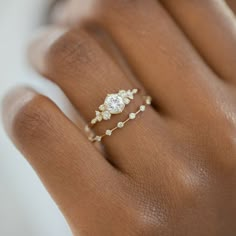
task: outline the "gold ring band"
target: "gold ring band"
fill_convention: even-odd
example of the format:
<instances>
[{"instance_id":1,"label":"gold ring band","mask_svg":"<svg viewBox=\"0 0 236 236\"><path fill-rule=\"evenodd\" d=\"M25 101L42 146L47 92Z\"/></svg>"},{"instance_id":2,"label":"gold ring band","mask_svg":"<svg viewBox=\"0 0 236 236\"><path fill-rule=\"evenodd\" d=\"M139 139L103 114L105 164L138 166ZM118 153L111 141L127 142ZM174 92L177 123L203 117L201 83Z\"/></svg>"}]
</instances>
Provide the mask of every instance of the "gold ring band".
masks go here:
<instances>
[{"instance_id":1,"label":"gold ring band","mask_svg":"<svg viewBox=\"0 0 236 236\"><path fill-rule=\"evenodd\" d=\"M138 89L135 89L131 90L121 90L117 93L112 94L108 94L105 99L103 104L99 106L99 110L95 111L96 115L85 128L86 133L88 133L88 139L92 142L96 142L96 141L100 142L105 136L111 136L115 130L123 128L127 122L131 121L129 120L134 120L138 114L145 111L147 105L151 105L151 101L153 99L149 96L144 96L144 104L140 105L139 109L135 112L130 113L128 118L124 121L120 122L118 122L116 126L111 129L107 129L104 134L100 135L95 135L92 130L93 126L100 122L104 120L109 120L113 114L118 114L122 113L126 105L127 105L131 102L130 101L134 99L134 95L138 93Z\"/></svg>"},{"instance_id":2,"label":"gold ring band","mask_svg":"<svg viewBox=\"0 0 236 236\"><path fill-rule=\"evenodd\" d=\"M107 129L105 133L101 135L94 135L89 137L88 139L92 142L99 142L106 136L110 136L114 133L113 132L124 127L126 123L130 121L130 120L134 120L137 116L140 113L145 111L147 105L151 105L151 100L152 100L150 96L146 96L145 99L145 103L140 106L138 110L134 113L133 112L129 114L129 116L125 121L119 122L118 121L117 126L111 129Z\"/></svg>"}]
</instances>

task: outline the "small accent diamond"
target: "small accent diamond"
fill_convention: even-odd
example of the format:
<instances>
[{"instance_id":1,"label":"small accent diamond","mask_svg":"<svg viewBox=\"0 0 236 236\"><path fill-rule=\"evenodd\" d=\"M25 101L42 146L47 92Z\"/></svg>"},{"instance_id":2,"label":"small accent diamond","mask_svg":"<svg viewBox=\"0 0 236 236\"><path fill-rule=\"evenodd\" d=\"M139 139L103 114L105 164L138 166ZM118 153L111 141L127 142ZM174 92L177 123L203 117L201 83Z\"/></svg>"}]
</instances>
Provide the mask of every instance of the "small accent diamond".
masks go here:
<instances>
[{"instance_id":1,"label":"small accent diamond","mask_svg":"<svg viewBox=\"0 0 236 236\"><path fill-rule=\"evenodd\" d=\"M119 122L117 125L118 128L120 128L124 127L124 123L123 122Z\"/></svg>"},{"instance_id":2,"label":"small accent diamond","mask_svg":"<svg viewBox=\"0 0 236 236\"><path fill-rule=\"evenodd\" d=\"M150 105L152 100L153 99L149 96L147 96L146 99L146 104Z\"/></svg>"},{"instance_id":3,"label":"small accent diamond","mask_svg":"<svg viewBox=\"0 0 236 236\"><path fill-rule=\"evenodd\" d=\"M111 136L112 132L111 130L106 130L106 135Z\"/></svg>"},{"instance_id":4,"label":"small accent diamond","mask_svg":"<svg viewBox=\"0 0 236 236\"><path fill-rule=\"evenodd\" d=\"M128 98L124 98L123 100L126 105L130 103L130 100Z\"/></svg>"},{"instance_id":5,"label":"small accent diamond","mask_svg":"<svg viewBox=\"0 0 236 236\"><path fill-rule=\"evenodd\" d=\"M94 112L96 113L96 117L97 121L100 121L98 122L102 121L103 118L101 112L99 111Z\"/></svg>"},{"instance_id":6,"label":"small accent diamond","mask_svg":"<svg viewBox=\"0 0 236 236\"><path fill-rule=\"evenodd\" d=\"M141 105L140 107L140 111L143 111L141 112L145 111L146 108L145 105Z\"/></svg>"},{"instance_id":7,"label":"small accent diamond","mask_svg":"<svg viewBox=\"0 0 236 236\"><path fill-rule=\"evenodd\" d=\"M126 97L127 95L127 94L125 90L121 90L120 89L119 94L121 97Z\"/></svg>"},{"instance_id":8,"label":"small accent diamond","mask_svg":"<svg viewBox=\"0 0 236 236\"><path fill-rule=\"evenodd\" d=\"M88 125L86 125L85 128L85 132L90 132L90 129Z\"/></svg>"},{"instance_id":9,"label":"small accent diamond","mask_svg":"<svg viewBox=\"0 0 236 236\"><path fill-rule=\"evenodd\" d=\"M96 136L95 139L96 141L100 142L102 138L100 137L102 136Z\"/></svg>"},{"instance_id":10,"label":"small accent diamond","mask_svg":"<svg viewBox=\"0 0 236 236\"><path fill-rule=\"evenodd\" d=\"M100 116L97 116L97 119L99 122L102 121L103 118L102 115L98 115Z\"/></svg>"},{"instance_id":11,"label":"small accent diamond","mask_svg":"<svg viewBox=\"0 0 236 236\"><path fill-rule=\"evenodd\" d=\"M127 96L128 98L133 99L134 97L133 98L133 94L129 89L127 92Z\"/></svg>"},{"instance_id":12,"label":"small accent diamond","mask_svg":"<svg viewBox=\"0 0 236 236\"><path fill-rule=\"evenodd\" d=\"M105 110L105 106L103 104L99 106L100 111L104 111Z\"/></svg>"},{"instance_id":13,"label":"small accent diamond","mask_svg":"<svg viewBox=\"0 0 236 236\"><path fill-rule=\"evenodd\" d=\"M130 119L135 119L136 115L135 113L130 113L129 116Z\"/></svg>"},{"instance_id":14,"label":"small accent diamond","mask_svg":"<svg viewBox=\"0 0 236 236\"><path fill-rule=\"evenodd\" d=\"M91 122L91 124L95 124L97 120L95 117Z\"/></svg>"},{"instance_id":15,"label":"small accent diamond","mask_svg":"<svg viewBox=\"0 0 236 236\"><path fill-rule=\"evenodd\" d=\"M111 115L109 111L104 111L103 113L102 111L102 116L104 120L109 120L111 117Z\"/></svg>"}]
</instances>

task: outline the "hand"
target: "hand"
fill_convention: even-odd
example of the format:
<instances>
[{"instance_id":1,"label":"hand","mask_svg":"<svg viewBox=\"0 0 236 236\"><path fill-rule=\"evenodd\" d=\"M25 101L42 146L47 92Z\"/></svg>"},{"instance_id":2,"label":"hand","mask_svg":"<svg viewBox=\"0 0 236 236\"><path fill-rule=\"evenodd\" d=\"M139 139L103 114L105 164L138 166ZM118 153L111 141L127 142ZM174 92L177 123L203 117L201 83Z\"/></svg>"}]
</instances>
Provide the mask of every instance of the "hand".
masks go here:
<instances>
[{"instance_id":1,"label":"hand","mask_svg":"<svg viewBox=\"0 0 236 236\"><path fill-rule=\"evenodd\" d=\"M234 236L236 231L236 73L236 21L230 9L220 0L197 1L182 0L178 2L171 0L158 2L154 0L101 0L94 6L92 14L79 24L74 20L67 29L55 25L42 34L31 46L31 59L34 66L42 75L59 85L80 113L82 119L74 125L56 106L52 101L30 89L23 88L13 92L5 100L4 116L6 127L12 139L34 168L57 203L68 221L75 235L130 235L149 235ZM87 139L82 129L83 121L89 122L95 111L109 92L137 87L153 97L153 106L148 108L133 121L109 137L105 137L102 142L104 150L99 149ZM125 109L125 112L100 125L96 132L106 129L124 118L140 104L140 96Z\"/></svg>"}]
</instances>

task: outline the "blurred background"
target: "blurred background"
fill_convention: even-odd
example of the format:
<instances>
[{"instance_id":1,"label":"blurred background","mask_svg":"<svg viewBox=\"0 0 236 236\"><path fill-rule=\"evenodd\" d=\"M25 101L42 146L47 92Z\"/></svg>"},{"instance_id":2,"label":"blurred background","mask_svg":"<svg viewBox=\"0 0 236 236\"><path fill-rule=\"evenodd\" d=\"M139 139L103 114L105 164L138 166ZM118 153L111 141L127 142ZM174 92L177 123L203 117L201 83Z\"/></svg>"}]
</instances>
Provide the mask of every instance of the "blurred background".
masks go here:
<instances>
[{"instance_id":1,"label":"blurred background","mask_svg":"<svg viewBox=\"0 0 236 236\"><path fill-rule=\"evenodd\" d=\"M72 235L63 217L34 172L19 152L15 148L6 135L0 121L0 236L70 236ZM45 14L50 3L50 0L0 0L0 70L1 74L0 79L0 101L8 89L19 84L30 84L40 92L48 94L49 92L61 107L68 110L70 107L58 88L48 82L45 81L32 71L28 65L25 57L27 44L35 31L45 18Z\"/></svg>"}]
</instances>

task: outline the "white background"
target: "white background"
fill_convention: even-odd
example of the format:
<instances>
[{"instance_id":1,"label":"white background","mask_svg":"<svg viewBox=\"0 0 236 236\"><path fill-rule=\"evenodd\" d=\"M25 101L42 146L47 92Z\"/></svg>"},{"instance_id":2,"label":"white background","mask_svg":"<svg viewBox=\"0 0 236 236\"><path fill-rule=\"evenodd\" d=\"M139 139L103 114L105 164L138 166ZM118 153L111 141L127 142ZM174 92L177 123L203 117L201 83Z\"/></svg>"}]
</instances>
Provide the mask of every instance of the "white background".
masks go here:
<instances>
[{"instance_id":1,"label":"white background","mask_svg":"<svg viewBox=\"0 0 236 236\"><path fill-rule=\"evenodd\" d=\"M34 172L19 152L14 147L6 136L1 123L0 126L0 236L72 236L64 219L54 203L42 185ZM38 89L46 93L48 89L54 90L54 93L61 98L60 92L50 84L45 85L44 81L40 79L38 75L34 74L26 63L25 56L25 49L28 41L35 29L39 25L44 12L49 0L0 0L0 101L9 88L18 84L31 84Z\"/></svg>"}]
</instances>

